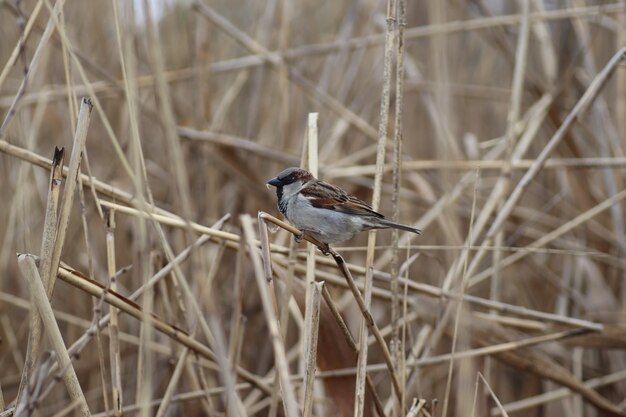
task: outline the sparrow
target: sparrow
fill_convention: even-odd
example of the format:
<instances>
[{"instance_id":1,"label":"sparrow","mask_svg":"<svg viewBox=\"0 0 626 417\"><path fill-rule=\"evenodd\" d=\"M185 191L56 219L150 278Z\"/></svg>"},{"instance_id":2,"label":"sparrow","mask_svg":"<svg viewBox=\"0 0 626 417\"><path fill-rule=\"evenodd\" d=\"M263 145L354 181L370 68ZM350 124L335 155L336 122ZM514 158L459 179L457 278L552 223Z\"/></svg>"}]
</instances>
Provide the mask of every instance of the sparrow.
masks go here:
<instances>
[{"instance_id":1,"label":"sparrow","mask_svg":"<svg viewBox=\"0 0 626 417\"><path fill-rule=\"evenodd\" d=\"M358 233L373 229L382 229L393 228L420 234L421 230L385 219L383 215L375 211L367 204L356 197L349 195L341 188L317 179L309 172L300 168L292 167L284 170L266 183L276 188L278 210L295 226L303 232L325 245L322 251L327 253L331 244L348 240Z\"/></svg>"}]
</instances>

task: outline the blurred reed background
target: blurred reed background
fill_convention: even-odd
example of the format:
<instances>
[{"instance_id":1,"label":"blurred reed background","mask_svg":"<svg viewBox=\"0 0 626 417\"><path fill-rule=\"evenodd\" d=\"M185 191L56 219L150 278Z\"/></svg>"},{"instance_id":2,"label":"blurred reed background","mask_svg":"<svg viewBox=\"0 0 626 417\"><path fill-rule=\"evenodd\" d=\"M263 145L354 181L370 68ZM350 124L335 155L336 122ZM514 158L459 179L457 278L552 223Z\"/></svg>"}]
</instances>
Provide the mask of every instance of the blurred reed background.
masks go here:
<instances>
[{"instance_id":1,"label":"blurred reed background","mask_svg":"<svg viewBox=\"0 0 626 417\"><path fill-rule=\"evenodd\" d=\"M626 43L626 2L622 0L451 0L407 1L404 27L400 0L389 18L385 1L180 1L163 8L153 1L0 0L0 172L0 415L185 415L239 416L312 415L464 416L475 415L582 416L623 415L626 405L626 325L626 232L624 224L626 120ZM307 117L317 111L319 176L368 202L380 191L380 211L392 218L396 198L400 221L424 229L421 237L377 233L369 330L339 267L318 251L316 263L308 263L305 243L294 244L292 234L269 225L273 281L265 282L257 246L257 211L277 215L274 192L266 189L265 181L287 166L301 165L307 142ZM361 291L365 282L367 238L365 234L337 247ZM361 353L368 377L357 369L357 356L338 324L338 310ZM391 86L387 141L380 115L385 81ZM325 282L320 313L314 308L320 294L305 284L307 278ZM396 37L391 46L391 77L384 78L385 42ZM402 126L400 164L394 156L399 114ZM64 180L58 161L63 159L71 174ZM82 175L75 180L83 140ZM376 164L381 142L386 164ZM394 167L400 169L400 183L394 187ZM171 261L181 253L188 256L178 264Z\"/></svg>"}]
</instances>

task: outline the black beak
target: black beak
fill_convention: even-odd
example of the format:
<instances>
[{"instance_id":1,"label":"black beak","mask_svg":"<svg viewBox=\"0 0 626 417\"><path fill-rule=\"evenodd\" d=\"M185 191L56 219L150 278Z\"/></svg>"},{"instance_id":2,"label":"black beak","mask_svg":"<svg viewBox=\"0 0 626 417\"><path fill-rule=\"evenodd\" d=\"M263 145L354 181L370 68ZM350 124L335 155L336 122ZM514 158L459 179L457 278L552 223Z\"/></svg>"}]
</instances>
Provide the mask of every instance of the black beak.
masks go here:
<instances>
[{"instance_id":1,"label":"black beak","mask_svg":"<svg viewBox=\"0 0 626 417\"><path fill-rule=\"evenodd\" d=\"M271 179L266 183L269 185L271 185L277 187L282 186L282 182L276 177Z\"/></svg>"}]
</instances>

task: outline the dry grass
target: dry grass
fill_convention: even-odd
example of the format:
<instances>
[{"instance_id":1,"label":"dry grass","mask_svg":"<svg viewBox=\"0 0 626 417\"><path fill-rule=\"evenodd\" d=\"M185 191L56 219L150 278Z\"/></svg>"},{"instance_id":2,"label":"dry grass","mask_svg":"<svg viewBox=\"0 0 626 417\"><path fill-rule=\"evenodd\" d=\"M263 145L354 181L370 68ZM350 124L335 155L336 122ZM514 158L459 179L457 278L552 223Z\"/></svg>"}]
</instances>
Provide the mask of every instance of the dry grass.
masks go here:
<instances>
[{"instance_id":1,"label":"dry grass","mask_svg":"<svg viewBox=\"0 0 626 417\"><path fill-rule=\"evenodd\" d=\"M0 416L124 415L309 416L625 415L626 411L626 227L624 220L626 145L626 3L591 0L494 2L485 0L412 2L312 1L182 1L160 18L139 18L130 1L0 0L0 169L2 173L0 219ZM384 231L355 238L326 257L313 247L293 242L299 231L274 218L275 197L264 181L288 165L303 165L372 204L389 217L424 229L421 237ZM156 3L137 1L146 17Z\"/></svg>"}]
</instances>

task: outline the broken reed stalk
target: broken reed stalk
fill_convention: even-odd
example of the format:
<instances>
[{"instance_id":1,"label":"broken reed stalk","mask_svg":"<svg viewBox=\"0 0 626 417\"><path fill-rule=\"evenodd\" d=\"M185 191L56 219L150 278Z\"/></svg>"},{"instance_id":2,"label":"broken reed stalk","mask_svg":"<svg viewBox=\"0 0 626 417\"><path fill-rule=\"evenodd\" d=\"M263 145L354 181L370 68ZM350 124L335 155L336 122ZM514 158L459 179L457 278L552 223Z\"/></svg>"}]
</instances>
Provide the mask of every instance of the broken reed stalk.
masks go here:
<instances>
[{"instance_id":1,"label":"broken reed stalk","mask_svg":"<svg viewBox=\"0 0 626 417\"><path fill-rule=\"evenodd\" d=\"M60 368L65 370L63 377L66 386L71 399L79 403L80 415L86 417L91 415L83 392L81 388L75 371L71 363L71 359L57 323L49 300L33 256L26 254L22 254L18 256L18 263L22 274L28 281L35 306L43 323L47 336L57 355Z\"/></svg>"},{"instance_id":2,"label":"broken reed stalk","mask_svg":"<svg viewBox=\"0 0 626 417\"><path fill-rule=\"evenodd\" d=\"M422 399L418 400L414 397L413 402L406 415L406 417L417 417L420 412L426 404L426 400Z\"/></svg>"},{"instance_id":3,"label":"broken reed stalk","mask_svg":"<svg viewBox=\"0 0 626 417\"><path fill-rule=\"evenodd\" d=\"M81 102L74 141L70 158L67 178L61 202L61 210L59 215L57 235L55 240L47 278L44 278L47 285L47 294L50 296L54 287L56 272L59 266L62 251L70 219L78 178L82 156L84 152L91 112L93 108L90 98L83 98Z\"/></svg>"},{"instance_id":4,"label":"broken reed stalk","mask_svg":"<svg viewBox=\"0 0 626 417\"><path fill-rule=\"evenodd\" d=\"M80 108L68 171L68 179L65 184L61 205L60 213L58 214L60 175L63 169L64 152L55 150L55 154L52 161L49 188L41 250L42 264L41 275L48 299L52 296L55 280L65 236L68 226L80 168L80 164L86 141L92 107L89 98L83 98ZM23 386L30 378L34 362L39 354L41 334L41 320L36 313L31 318L29 339L25 364L22 374L18 396L23 392Z\"/></svg>"},{"instance_id":5,"label":"broken reed stalk","mask_svg":"<svg viewBox=\"0 0 626 417\"><path fill-rule=\"evenodd\" d=\"M60 187L62 183L62 175L64 156L64 149L55 147L55 152L52 161L44 221L44 226L40 254L41 258L40 273L44 280L44 287L48 289L48 279L50 271L52 258L52 254L57 232L57 218ZM29 336L25 360L17 396L17 402L19 403L24 388L30 379L33 367L37 359L39 353L42 333L42 327L41 318L35 313L30 315Z\"/></svg>"},{"instance_id":6,"label":"broken reed stalk","mask_svg":"<svg viewBox=\"0 0 626 417\"><path fill-rule=\"evenodd\" d=\"M255 241L256 241L251 217L248 215L241 215L240 219L247 244L250 258L253 266L257 285L262 303L267 325L270 333L271 342L273 347L276 367L279 375L284 408L287 417L296 417L300 414L293 386L289 377L289 366L286 358L284 345L279 331L280 327L272 300L273 297L269 294L267 282L264 275L262 264Z\"/></svg>"}]
</instances>

